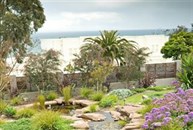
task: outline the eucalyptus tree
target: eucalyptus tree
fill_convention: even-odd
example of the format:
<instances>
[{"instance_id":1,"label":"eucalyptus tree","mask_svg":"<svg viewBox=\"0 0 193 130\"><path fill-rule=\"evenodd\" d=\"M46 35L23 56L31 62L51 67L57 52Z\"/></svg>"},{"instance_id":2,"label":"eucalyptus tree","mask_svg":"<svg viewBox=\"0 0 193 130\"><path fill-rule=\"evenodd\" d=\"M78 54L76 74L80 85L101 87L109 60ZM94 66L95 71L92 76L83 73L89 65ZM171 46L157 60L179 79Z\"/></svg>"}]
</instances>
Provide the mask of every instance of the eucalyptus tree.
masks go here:
<instances>
[{"instance_id":1,"label":"eucalyptus tree","mask_svg":"<svg viewBox=\"0 0 193 130\"><path fill-rule=\"evenodd\" d=\"M41 0L1 0L0 3L0 58L4 58L3 59L7 58L9 54L13 54L16 57L17 61L21 61L20 56L24 56L26 52L27 46L32 45L31 38L31 34L38 31L38 29L42 26L45 21L45 19L44 10L40 1Z\"/></svg>"}]
</instances>

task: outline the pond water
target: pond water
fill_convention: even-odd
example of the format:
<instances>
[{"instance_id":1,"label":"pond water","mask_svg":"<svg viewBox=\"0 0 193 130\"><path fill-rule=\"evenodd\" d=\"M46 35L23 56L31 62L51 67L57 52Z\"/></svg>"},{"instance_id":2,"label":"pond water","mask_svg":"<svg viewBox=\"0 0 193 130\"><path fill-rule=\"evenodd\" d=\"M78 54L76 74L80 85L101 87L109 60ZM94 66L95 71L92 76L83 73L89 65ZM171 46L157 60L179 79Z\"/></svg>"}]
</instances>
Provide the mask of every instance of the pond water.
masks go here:
<instances>
[{"instance_id":1,"label":"pond water","mask_svg":"<svg viewBox=\"0 0 193 130\"><path fill-rule=\"evenodd\" d=\"M71 115L72 116L73 115L75 110L78 109L84 108L82 106L78 105L67 105L61 104L63 105L52 105L51 108L53 111L57 111L62 113L66 115Z\"/></svg>"}]
</instances>

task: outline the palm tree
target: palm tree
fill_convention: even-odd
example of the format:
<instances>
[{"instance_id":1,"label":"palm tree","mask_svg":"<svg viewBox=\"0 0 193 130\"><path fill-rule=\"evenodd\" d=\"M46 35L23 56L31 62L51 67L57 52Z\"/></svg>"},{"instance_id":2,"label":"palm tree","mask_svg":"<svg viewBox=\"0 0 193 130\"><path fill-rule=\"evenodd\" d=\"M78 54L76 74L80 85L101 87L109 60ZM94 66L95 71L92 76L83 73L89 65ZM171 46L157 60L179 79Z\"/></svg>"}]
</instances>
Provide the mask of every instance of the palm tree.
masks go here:
<instances>
[{"instance_id":1,"label":"palm tree","mask_svg":"<svg viewBox=\"0 0 193 130\"><path fill-rule=\"evenodd\" d=\"M125 49L129 50L128 49L128 48L133 51L134 48L135 50L135 46L132 44L130 44L135 42L133 41L129 41L124 38L121 38L117 32L118 31L108 31L104 30L106 31L100 32L101 36L100 37L92 38L87 38L83 41L93 44L97 44L103 48L104 50L103 56L107 58L112 62L116 59L117 65L123 65L125 63L124 56Z\"/></svg>"}]
</instances>

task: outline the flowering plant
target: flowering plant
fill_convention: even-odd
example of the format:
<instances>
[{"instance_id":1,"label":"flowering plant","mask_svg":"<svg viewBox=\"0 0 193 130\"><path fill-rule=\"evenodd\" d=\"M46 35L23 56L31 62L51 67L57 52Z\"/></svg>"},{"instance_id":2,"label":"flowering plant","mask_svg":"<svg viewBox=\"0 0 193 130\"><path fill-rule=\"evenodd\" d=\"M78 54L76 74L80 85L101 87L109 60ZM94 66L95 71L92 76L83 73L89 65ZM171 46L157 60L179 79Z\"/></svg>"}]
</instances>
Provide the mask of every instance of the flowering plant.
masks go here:
<instances>
[{"instance_id":1,"label":"flowering plant","mask_svg":"<svg viewBox=\"0 0 193 130\"><path fill-rule=\"evenodd\" d=\"M185 91L181 88L178 88L177 92L175 93L169 93L164 96L164 98L160 99L156 99L153 101L153 105L158 106L157 108L153 108L150 112L145 115L145 122L143 126L142 126L144 129L153 130L167 125L173 121L179 121L184 128L189 126L193 121L193 89L189 89Z\"/></svg>"}]
</instances>

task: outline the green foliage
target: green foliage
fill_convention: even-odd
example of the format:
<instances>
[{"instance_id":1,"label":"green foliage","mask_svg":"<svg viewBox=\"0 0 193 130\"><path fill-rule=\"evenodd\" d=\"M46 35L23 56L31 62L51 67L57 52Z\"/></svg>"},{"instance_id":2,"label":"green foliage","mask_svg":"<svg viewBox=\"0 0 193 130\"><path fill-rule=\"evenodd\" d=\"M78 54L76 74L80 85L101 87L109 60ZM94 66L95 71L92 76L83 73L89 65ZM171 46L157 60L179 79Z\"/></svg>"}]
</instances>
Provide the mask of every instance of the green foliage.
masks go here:
<instances>
[{"instance_id":1,"label":"green foliage","mask_svg":"<svg viewBox=\"0 0 193 130\"><path fill-rule=\"evenodd\" d=\"M102 91L97 92L93 93L90 97L90 99L95 101L99 101L103 98L104 94Z\"/></svg>"},{"instance_id":2,"label":"green foliage","mask_svg":"<svg viewBox=\"0 0 193 130\"><path fill-rule=\"evenodd\" d=\"M191 128L189 129L184 129L182 124L180 124L182 123L176 120L172 120L168 125L162 126L156 130L191 130Z\"/></svg>"},{"instance_id":3,"label":"green foliage","mask_svg":"<svg viewBox=\"0 0 193 130\"><path fill-rule=\"evenodd\" d=\"M161 53L162 53L164 58L173 58L174 60L179 59L181 59L182 55L190 53L192 48L193 48L193 34L192 32L188 32L188 29L184 28L186 27L179 26L176 31L175 31L170 35L168 43L167 41L163 47L162 46Z\"/></svg>"},{"instance_id":4,"label":"green foliage","mask_svg":"<svg viewBox=\"0 0 193 130\"><path fill-rule=\"evenodd\" d=\"M22 109L18 111L17 110L16 117L17 118L29 118L33 116L36 112L36 110L31 108L24 108Z\"/></svg>"},{"instance_id":5,"label":"green foliage","mask_svg":"<svg viewBox=\"0 0 193 130\"><path fill-rule=\"evenodd\" d=\"M44 10L41 4L40 0L26 1L25 2L20 0L21 1L8 0L10 1L1 1L0 8L1 8L0 17L1 24L0 25L0 33L1 37L0 46L0 59L3 58L7 58L9 54L11 54L15 56L17 60L17 61L21 62L20 56L25 56L27 48L31 45L31 34L38 31L38 30L43 24L45 20Z\"/></svg>"},{"instance_id":6,"label":"green foliage","mask_svg":"<svg viewBox=\"0 0 193 130\"><path fill-rule=\"evenodd\" d=\"M0 125L0 128L3 130L32 130L31 127L31 123L30 119L27 119L23 118L18 120L17 120L13 122L11 122L5 123Z\"/></svg>"},{"instance_id":7,"label":"green foliage","mask_svg":"<svg viewBox=\"0 0 193 130\"><path fill-rule=\"evenodd\" d=\"M96 112L98 109L98 105L94 104L92 105L90 105L89 108L89 112Z\"/></svg>"},{"instance_id":8,"label":"green foliage","mask_svg":"<svg viewBox=\"0 0 193 130\"><path fill-rule=\"evenodd\" d=\"M86 42L99 45L103 50L103 57L105 57L111 61L112 63L115 59L116 60L118 65L120 65L124 64L125 60L124 61L125 48L130 48L130 49L134 48L133 44L130 44L134 42L133 41L129 41L125 39L120 37L117 31L108 31L104 30L106 31L101 32L100 31L101 35L100 37L92 38L86 38L85 41Z\"/></svg>"},{"instance_id":9,"label":"green foliage","mask_svg":"<svg viewBox=\"0 0 193 130\"><path fill-rule=\"evenodd\" d=\"M65 87L64 87L62 91L63 91L63 94L65 103L68 103L70 99L72 96L72 90L71 92L72 87L70 85Z\"/></svg>"},{"instance_id":10,"label":"green foliage","mask_svg":"<svg viewBox=\"0 0 193 130\"><path fill-rule=\"evenodd\" d=\"M102 64L97 61L95 61L94 65L95 63L95 66L93 70L92 70L90 74L90 78L89 80L92 85L96 86L96 90L99 91L104 91L104 89L102 83L105 82L105 81L107 77L113 70L113 66L110 64L106 62L102 63Z\"/></svg>"},{"instance_id":11,"label":"green foliage","mask_svg":"<svg viewBox=\"0 0 193 130\"><path fill-rule=\"evenodd\" d=\"M147 113L149 112L154 108L156 107L150 103L148 105L144 105L146 106L140 110L139 113L143 115L143 116Z\"/></svg>"},{"instance_id":12,"label":"green foliage","mask_svg":"<svg viewBox=\"0 0 193 130\"><path fill-rule=\"evenodd\" d=\"M107 107L110 107L114 105L118 100L118 97L115 95L106 95L108 96L104 96L100 102L99 105L101 107L105 107L103 108Z\"/></svg>"},{"instance_id":13,"label":"green foliage","mask_svg":"<svg viewBox=\"0 0 193 130\"><path fill-rule=\"evenodd\" d=\"M45 53L35 55L35 54L30 55L26 65L25 66L25 76L26 76L28 81L31 85L33 87L37 87L35 88L39 90L39 91L42 90L44 91L49 90L55 88L59 85L58 78L56 73L61 71L58 68L60 64L59 57L59 52L53 51L54 50L50 50L46 52L43 52Z\"/></svg>"},{"instance_id":14,"label":"green foliage","mask_svg":"<svg viewBox=\"0 0 193 130\"><path fill-rule=\"evenodd\" d=\"M17 112L15 108L10 106L7 106L4 111L3 113L8 117L13 117L16 113Z\"/></svg>"},{"instance_id":15,"label":"green foliage","mask_svg":"<svg viewBox=\"0 0 193 130\"><path fill-rule=\"evenodd\" d=\"M146 60L150 53L148 53L148 48L141 48L133 47L129 47L125 49L124 56L124 61L125 59L124 65L117 67L116 74L117 79L121 81L126 81L128 88L130 85L130 81L137 81L143 77L143 72L141 72L140 68L145 64Z\"/></svg>"},{"instance_id":16,"label":"green foliage","mask_svg":"<svg viewBox=\"0 0 193 130\"><path fill-rule=\"evenodd\" d=\"M0 100L0 114L2 114L6 108L7 107L7 103L6 103L2 100Z\"/></svg>"},{"instance_id":17,"label":"green foliage","mask_svg":"<svg viewBox=\"0 0 193 130\"><path fill-rule=\"evenodd\" d=\"M182 87L185 89L193 88L193 68L192 70L193 66L193 52L192 52L186 56L182 57L181 70L177 75L180 81L181 83L182 81Z\"/></svg>"},{"instance_id":18,"label":"green foliage","mask_svg":"<svg viewBox=\"0 0 193 130\"><path fill-rule=\"evenodd\" d=\"M81 97L86 98L88 99L91 94L94 93L93 89L85 87L83 87L80 89L80 93Z\"/></svg>"},{"instance_id":19,"label":"green foliage","mask_svg":"<svg viewBox=\"0 0 193 130\"><path fill-rule=\"evenodd\" d=\"M41 108L42 109L46 108L45 107L45 96L43 95L39 95L38 98L37 98Z\"/></svg>"},{"instance_id":20,"label":"green foliage","mask_svg":"<svg viewBox=\"0 0 193 130\"><path fill-rule=\"evenodd\" d=\"M121 127L124 127L127 123L127 121L123 120L119 120L118 123Z\"/></svg>"},{"instance_id":21,"label":"green foliage","mask_svg":"<svg viewBox=\"0 0 193 130\"><path fill-rule=\"evenodd\" d=\"M47 99L48 101L56 99L58 96L56 92L52 91L48 93L46 97L46 101Z\"/></svg>"},{"instance_id":22,"label":"green foliage","mask_svg":"<svg viewBox=\"0 0 193 130\"><path fill-rule=\"evenodd\" d=\"M22 103L23 99L20 97L15 97L11 99L10 104L13 105L20 105Z\"/></svg>"},{"instance_id":23,"label":"green foliage","mask_svg":"<svg viewBox=\"0 0 193 130\"><path fill-rule=\"evenodd\" d=\"M132 95L132 92L128 89L117 89L112 91L108 94L111 95L115 95L120 99L124 99Z\"/></svg>"},{"instance_id":24,"label":"green foliage","mask_svg":"<svg viewBox=\"0 0 193 130\"><path fill-rule=\"evenodd\" d=\"M147 99L143 100L144 101L140 104L146 105L150 105L152 103L152 99Z\"/></svg>"},{"instance_id":25,"label":"green foliage","mask_svg":"<svg viewBox=\"0 0 193 130\"><path fill-rule=\"evenodd\" d=\"M147 90L144 88L136 88L131 90L131 91L135 93L141 93Z\"/></svg>"},{"instance_id":26,"label":"green foliage","mask_svg":"<svg viewBox=\"0 0 193 130\"><path fill-rule=\"evenodd\" d=\"M72 130L72 127L70 125L71 121L62 119L60 116L60 114L56 112L45 110L39 113L35 114L32 118L32 129L35 130Z\"/></svg>"}]
</instances>

